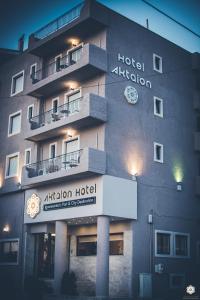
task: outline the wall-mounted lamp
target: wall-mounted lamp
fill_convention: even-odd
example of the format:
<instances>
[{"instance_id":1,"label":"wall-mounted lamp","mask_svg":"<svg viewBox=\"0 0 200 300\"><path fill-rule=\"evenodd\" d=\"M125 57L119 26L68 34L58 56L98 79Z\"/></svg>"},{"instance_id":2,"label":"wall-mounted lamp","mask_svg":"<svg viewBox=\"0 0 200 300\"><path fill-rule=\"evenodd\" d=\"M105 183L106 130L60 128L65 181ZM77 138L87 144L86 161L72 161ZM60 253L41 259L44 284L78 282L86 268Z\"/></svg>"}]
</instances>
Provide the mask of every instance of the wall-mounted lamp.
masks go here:
<instances>
[{"instance_id":1,"label":"wall-mounted lamp","mask_svg":"<svg viewBox=\"0 0 200 300\"><path fill-rule=\"evenodd\" d=\"M20 190L21 186L21 183L19 182L18 181L17 186Z\"/></svg>"},{"instance_id":2,"label":"wall-mounted lamp","mask_svg":"<svg viewBox=\"0 0 200 300\"><path fill-rule=\"evenodd\" d=\"M182 182L177 182L177 191L182 191Z\"/></svg>"},{"instance_id":3,"label":"wall-mounted lamp","mask_svg":"<svg viewBox=\"0 0 200 300\"><path fill-rule=\"evenodd\" d=\"M132 173L131 177L133 181L137 181L137 173L133 174Z\"/></svg>"},{"instance_id":4,"label":"wall-mounted lamp","mask_svg":"<svg viewBox=\"0 0 200 300\"><path fill-rule=\"evenodd\" d=\"M3 228L3 232L9 232L10 230L10 228L8 224L6 224Z\"/></svg>"},{"instance_id":5,"label":"wall-mounted lamp","mask_svg":"<svg viewBox=\"0 0 200 300\"><path fill-rule=\"evenodd\" d=\"M71 131L67 131L67 138L72 138L73 136Z\"/></svg>"}]
</instances>

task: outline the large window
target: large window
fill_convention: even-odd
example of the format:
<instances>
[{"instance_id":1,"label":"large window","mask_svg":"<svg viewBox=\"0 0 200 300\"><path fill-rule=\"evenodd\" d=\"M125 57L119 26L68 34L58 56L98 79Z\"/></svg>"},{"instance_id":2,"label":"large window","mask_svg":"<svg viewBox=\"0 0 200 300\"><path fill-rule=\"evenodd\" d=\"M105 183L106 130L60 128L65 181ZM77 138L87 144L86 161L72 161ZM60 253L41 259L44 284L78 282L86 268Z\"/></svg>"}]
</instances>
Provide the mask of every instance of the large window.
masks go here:
<instances>
[{"instance_id":1,"label":"large window","mask_svg":"<svg viewBox=\"0 0 200 300\"><path fill-rule=\"evenodd\" d=\"M19 111L15 113L10 115L9 116L8 132L8 136L10 136L20 133L21 129L21 111Z\"/></svg>"},{"instance_id":2,"label":"large window","mask_svg":"<svg viewBox=\"0 0 200 300\"><path fill-rule=\"evenodd\" d=\"M66 108L68 112L68 114L73 114L80 111L80 103L81 93L81 89L76 89L78 90L75 90L69 93L65 94L65 98Z\"/></svg>"},{"instance_id":3,"label":"large window","mask_svg":"<svg viewBox=\"0 0 200 300\"><path fill-rule=\"evenodd\" d=\"M183 233L172 232L164 231L156 231L155 234L155 252L156 256L160 256L181 257L189 257L189 251L190 245L189 234Z\"/></svg>"},{"instance_id":4,"label":"large window","mask_svg":"<svg viewBox=\"0 0 200 300\"><path fill-rule=\"evenodd\" d=\"M15 153L13 154L7 155L6 158L6 172L5 176L6 178L13 177L17 176L18 175L19 161L19 153Z\"/></svg>"},{"instance_id":5,"label":"large window","mask_svg":"<svg viewBox=\"0 0 200 300\"><path fill-rule=\"evenodd\" d=\"M24 83L24 71L22 71L16 74L12 77L11 92L11 96L13 96L23 91Z\"/></svg>"},{"instance_id":6,"label":"large window","mask_svg":"<svg viewBox=\"0 0 200 300\"><path fill-rule=\"evenodd\" d=\"M77 256L87 256L96 255L97 251L97 236L95 235L91 235L89 236L81 236L77 237ZM110 234L110 255L123 255L123 234L121 233L117 234Z\"/></svg>"},{"instance_id":7,"label":"large window","mask_svg":"<svg viewBox=\"0 0 200 300\"><path fill-rule=\"evenodd\" d=\"M18 262L19 244L19 239L7 239L5 240L0 240L0 264L17 264Z\"/></svg>"}]
</instances>

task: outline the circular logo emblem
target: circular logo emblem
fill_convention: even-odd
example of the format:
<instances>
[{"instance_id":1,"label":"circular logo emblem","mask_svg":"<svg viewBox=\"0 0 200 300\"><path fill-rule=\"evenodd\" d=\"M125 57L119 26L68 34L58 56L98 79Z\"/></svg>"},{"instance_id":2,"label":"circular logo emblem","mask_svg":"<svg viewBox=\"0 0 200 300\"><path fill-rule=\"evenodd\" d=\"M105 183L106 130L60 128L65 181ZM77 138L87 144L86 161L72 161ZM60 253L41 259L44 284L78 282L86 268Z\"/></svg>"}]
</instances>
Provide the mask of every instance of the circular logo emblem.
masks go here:
<instances>
[{"instance_id":1,"label":"circular logo emblem","mask_svg":"<svg viewBox=\"0 0 200 300\"><path fill-rule=\"evenodd\" d=\"M186 290L187 294L191 295L195 293L195 287L191 285L187 286Z\"/></svg>"},{"instance_id":2,"label":"circular logo emblem","mask_svg":"<svg viewBox=\"0 0 200 300\"><path fill-rule=\"evenodd\" d=\"M27 201L27 207L26 211L28 215L32 218L35 218L40 211L40 202L41 202L39 197L35 194L33 194Z\"/></svg>"},{"instance_id":3,"label":"circular logo emblem","mask_svg":"<svg viewBox=\"0 0 200 300\"><path fill-rule=\"evenodd\" d=\"M136 104L138 100L138 94L137 90L133 87L132 86L128 86L125 88L124 95L127 100L129 102L127 103Z\"/></svg>"}]
</instances>

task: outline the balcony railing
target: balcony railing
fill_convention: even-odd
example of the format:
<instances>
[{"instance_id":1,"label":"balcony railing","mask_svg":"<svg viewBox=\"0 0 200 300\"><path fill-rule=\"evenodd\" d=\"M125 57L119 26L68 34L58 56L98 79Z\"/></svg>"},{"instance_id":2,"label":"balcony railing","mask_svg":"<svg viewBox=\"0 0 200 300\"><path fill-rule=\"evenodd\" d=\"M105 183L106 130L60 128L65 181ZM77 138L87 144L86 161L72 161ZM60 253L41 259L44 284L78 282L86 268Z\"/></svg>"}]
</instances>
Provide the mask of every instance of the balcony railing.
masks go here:
<instances>
[{"instance_id":1,"label":"balcony railing","mask_svg":"<svg viewBox=\"0 0 200 300\"><path fill-rule=\"evenodd\" d=\"M63 170L69 170L72 168L76 167L80 164L81 150L79 150L73 152L58 156L54 158L41 161L31 164L28 165L24 167L26 169L28 178L31 178L44 175L51 173L57 172Z\"/></svg>"},{"instance_id":2,"label":"balcony railing","mask_svg":"<svg viewBox=\"0 0 200 300\"><path fill-rule=\"evenodd\" d=\"M33 117L29 120L31 130L33 130L44 126L53 122L55 122L67 117L80 111L80 101L84 98L82 97L76 99L66 103L56 108L58 109L54 110L56 109L52 109L48 111Z\"/></svg>"},{"instance_id":3,"label":"balcony railing","mask_svg":"<svg viewBox=\"0 0 200 300\"><path fill-rule=\"evenodd\" d=\"M75 52L79 51L79 54L76 59L73 59L72 54L74 52L71 52L71 54L66 55L60 58L60 60L53 61L42 68L31 74L32 84L34 84L64 69L76 63L81 57L82 52L82 48L73 51Z\"/></svg>"},{"instance_id":4,"label":"balcony railing","mask_svg":"<svg viewBox=\"0 0 200 300\"><path fill-rule=\"evenodd\" d=\"M81 10L83 6L83 2L64 14L48 24L43 27L34 33L33 36L38 39L43 39L55 32L64 26L70 23L79 17L80 15Z\"/></svg>"}]
</instances>

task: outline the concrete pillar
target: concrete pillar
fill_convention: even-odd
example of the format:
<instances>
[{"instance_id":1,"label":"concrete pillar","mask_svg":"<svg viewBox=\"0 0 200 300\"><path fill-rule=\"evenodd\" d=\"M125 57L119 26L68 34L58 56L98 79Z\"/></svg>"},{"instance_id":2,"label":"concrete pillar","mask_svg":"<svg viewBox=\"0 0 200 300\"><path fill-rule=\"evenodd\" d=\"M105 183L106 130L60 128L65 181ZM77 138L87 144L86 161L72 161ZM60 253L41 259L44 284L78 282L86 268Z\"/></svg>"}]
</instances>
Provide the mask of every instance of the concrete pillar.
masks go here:
<instances>
[{"instance_id":1,"label":"concrete pillar","mask_svg":"<svg viewBox=\"0 0 200 300\"><path fill-rule=\"evenodd\" d=\"M134 257L133 248L133 244L134 238L133 240L134 232L134 223L133 219L130 223L130 243L131 241L130 246L131 244L130 253L130 262L131 268L130 272L129 287L129 297L132 298L133 298L134 288L133 276L134 266Z\"/></svg>"},{"instance_id":2,"label":"concrete pillar","mask_svg":"<svg viewBox=\"0 0 200 300\"><path fill-rule=\"evenodd\" d=\"M55 235L56 233L55 240L55 255L54 274L54 291L56 294L60 294L61 286L61 282L63 274L66 271L67 267L67 223L66 223L62 221L56 221L55 226Z\"/></svg>"},{"instance_id":3,"label":"concrete pillar","mask_svg":"<svg viewBox=\"0 0 200 300\"><path fill-rule=\"evenodd\" d=\"M105 216L99 216L97 219L97 247L96 268L96 296L99 296L104 297L109 296L109 217Z\"/></svg>"}]
</instances>

